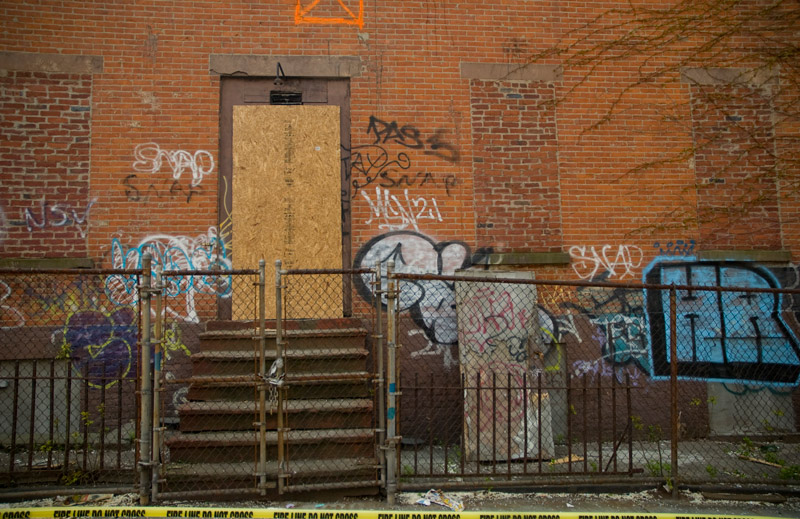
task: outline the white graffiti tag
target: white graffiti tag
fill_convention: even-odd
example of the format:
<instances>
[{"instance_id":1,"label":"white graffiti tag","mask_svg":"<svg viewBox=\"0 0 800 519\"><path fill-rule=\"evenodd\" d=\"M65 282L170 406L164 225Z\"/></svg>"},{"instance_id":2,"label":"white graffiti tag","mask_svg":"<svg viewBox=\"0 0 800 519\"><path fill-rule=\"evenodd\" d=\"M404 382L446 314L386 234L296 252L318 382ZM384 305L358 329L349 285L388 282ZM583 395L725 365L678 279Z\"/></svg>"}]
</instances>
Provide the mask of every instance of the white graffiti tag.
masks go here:
<instances>
[{"instance_id":1,"label":"white graffiti tag","mask_svg":"<svg viewBox=\"0 0 800 519\"><path fill-rule=\"evenodd\" d=\"M117 269L141 269L143 255L148 252L153 258L153 268L160 264L164 270L218 270L223 271L221 276L196 275L178 276L165 279L165 295L172 297L185 295L185 309L183 313L177 309L167 308L169 314L189 322L200 322L195 307L195 293L214 294L220 297L230 297L232 289L232 278L223 272L232 268L223 240L219 237L216 227L211 227L206 234L193 237L159 234L147 237L134 246L124 246L117 237L112 240L111 252L113 267ZM106 294L117 304L123 306L135 304L139 298L134 276L115 274L106 278Z\"/></svg>"},{"instance_id":2,"label":"white graffiti tag","mask_svg":"<svg viewBox=\"0 0 800 519\"><path fill-rule=\"evenodd\" d=\"M615 247L611 245L604 245L599 250L594 247L580 246L570 246L569 253L573 262L573 270L582 279L593 279L597 275L608 271L608 278L616 278L623 279L628 276L635 276L634 270L641 266L643 258L642 250L638 246L622 245Z\"/></svg>"},{"instance_id":3,"label":"white graffiti tag","mask_svg":"<svg viewBox=\"0 0 800 519\"><path fill-rule=\"evenodd\" d=\"M172 171L173 178L178 181L185 172L190 172L192 177L191 187L197 187L202 181L204 176L212 172L215 166L212 154L204 150L198 150L193 154L184 150L169 151L160 149L159 145L155 143L145 143L137 145L134 151L135 160L132 167L138 172L153 173L160 171L165 159Z\"/></svg>"},{"instance_id":4,"label":"white graffiti tag","mask_svg":"<svg viewBox=\"0 0 800 519\"><path fill-rule=\"evenodd\" d=\"M25 319L22 313L15 307L3 304L11 295L11 288L4 281L0 280L0 329L5 329L18 328L25 325Z\"/></svg>"},{"instance_id":5,"label":"white graffiti tag","mask_svg":"<svg viewBox=\"0 0 800 519\"><path fill-rule=\"evenodd\" d=\"M84 210L82 215L76 210L67 206L56 204L51 205L47 201L43 199L38 210L38 218L30 208L24 209L24 214L27 230L31 233L34 228L43 229L48 226L53 227L64 227L72 225L77 227L82 238L86 236L88 228L87 222L90 211L96 200L91 200Z\"/></svg>"},{"instance_id":6,"label":"white graffiti tag","mask_svg":"<svg viewBox=\"0 0 800 519\"><path fill-rule=\"evenodd\" d=\"M403 195L399 197L380 187L376 187L374 202L366 190L360 192L369 205L371 217L366 223L370 224L374 219L378 219L382 222L378 227L382 229L395 230L403 230L410 226L419 231L418 223L420 220L443 221L435 198L427 199L423 197L409 197L408 189L404 190Z\"/></svg>"}]
</instances>

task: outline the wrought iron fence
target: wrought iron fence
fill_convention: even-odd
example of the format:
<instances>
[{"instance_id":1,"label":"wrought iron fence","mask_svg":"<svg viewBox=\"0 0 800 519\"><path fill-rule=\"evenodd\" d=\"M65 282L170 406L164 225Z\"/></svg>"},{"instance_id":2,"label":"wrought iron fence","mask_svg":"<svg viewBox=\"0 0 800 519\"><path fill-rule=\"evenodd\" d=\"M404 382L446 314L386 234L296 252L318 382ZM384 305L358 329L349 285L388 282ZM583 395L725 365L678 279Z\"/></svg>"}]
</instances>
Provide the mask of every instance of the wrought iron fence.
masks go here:
<instances>
[{"instance_id":1,"label":"wrought iron fence","mask_svg":"<svg viewBox=\"0 0 800 519\"><path fill-rule=\"evenodd\" d=\"M763 281L769 277L741 264L724 268L704 264L678 267L648 278L649 284L623 284L539 281L530 273L466 271L454 276L420 275L401 271L388 276L397 281L398 425L397 475L400 488L424 487L436 480L440 486L562 484L589 481L695 484L789 484L800 480L800 448L797 443L798 399L797 382L800 365L797 290L781 290ZM714 279L714 284L701 275L705 268Z\"/></svg>"},{"instance_id":2,"label":"wrought iron fence","mask_svg":"<svg viewBox=\"0 0 800 519\"><path fill-rule=\"evenodd\" d=\"M155 270L0 271L0 478L6 488L45 483L65 485L121 485L158 500L173 494L218 495L346 488L369 491L454 486L569 484L608 481L633 483L784 485L800 480L798 377L800 373L800 290L778 289L765 272L749 265L670 264L651 271L645 284L540 281L526 273L471 271L448 277L373 269L324 271L280 270L274 286L261 270Z\"/></svg>"},{"instance_id":3,"label":"wrought iron fence","mask_svg":"<svg viewBox=\"0 0 800 519\"><path fill-rule=\"evenodd\" d=\"M87 270L77 271L0 271L0 446L0 480L4 486L11 488L33 483L72 485L101 484L133 484L136 469L138 428L137 418L138 350L140 330L138 304L121 296L129 290L136 291L139 280L137 271Z\"/></svg>"}]
</instances>

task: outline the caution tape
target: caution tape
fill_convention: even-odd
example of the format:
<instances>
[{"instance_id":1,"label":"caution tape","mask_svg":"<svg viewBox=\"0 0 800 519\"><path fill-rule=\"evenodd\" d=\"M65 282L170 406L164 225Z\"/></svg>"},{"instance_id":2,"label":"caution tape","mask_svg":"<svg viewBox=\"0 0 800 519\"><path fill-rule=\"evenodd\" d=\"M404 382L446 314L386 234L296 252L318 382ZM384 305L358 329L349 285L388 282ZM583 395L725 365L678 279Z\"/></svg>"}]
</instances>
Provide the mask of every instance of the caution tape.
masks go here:
<instances>
[{"instance_id":1,"label":"caution tape","mask_svg":"<svg viewBox=\"0 0 800 519\"><path fill-rule=\"evenodd\" d=\"M527 513L478 511L463 512L431 511L420 512L402 511L373 511L313 510L291 509L215 508L148 507L64 507L8 508L0 512L0 519L77 518L135 518L228 519L244 518L253 519L743 519L778 519L765 516L739 515L661 513L645 513L637 514L569 512L531 512Z\"/></svg>"}]
</instances>

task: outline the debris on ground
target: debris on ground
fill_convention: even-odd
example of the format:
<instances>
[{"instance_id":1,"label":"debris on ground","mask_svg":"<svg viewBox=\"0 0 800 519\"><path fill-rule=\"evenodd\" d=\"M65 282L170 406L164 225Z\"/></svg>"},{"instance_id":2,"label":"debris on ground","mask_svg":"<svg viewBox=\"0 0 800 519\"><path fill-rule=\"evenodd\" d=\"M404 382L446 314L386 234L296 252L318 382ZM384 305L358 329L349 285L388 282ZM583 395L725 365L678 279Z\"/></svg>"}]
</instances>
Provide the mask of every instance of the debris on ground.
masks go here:
<instances>
[{"instance_id":1,"label":"debris on ground","mask_svg":"<svg viewBox=\"0 0 800 519\"><path fill-rule=\"evenodd\" d=\"M88 504L107 504L114 496L114 494L80 494L76 495L73 495L57 498L55 502L59 506L87 505Z\"/></svg>"},{"instance_id":2,"label":"debris on ground","mask_svg":"<svg viewBox=\"0 0 800 519\"><path fill-rule=\"evenodd\" d=\"M417 504L428 506L432 503L446 507L454 511L459 512L464 510L463 502L445 494L441 490L431 489L422 498L417 501Z\"/></svg>"}]
</instances>

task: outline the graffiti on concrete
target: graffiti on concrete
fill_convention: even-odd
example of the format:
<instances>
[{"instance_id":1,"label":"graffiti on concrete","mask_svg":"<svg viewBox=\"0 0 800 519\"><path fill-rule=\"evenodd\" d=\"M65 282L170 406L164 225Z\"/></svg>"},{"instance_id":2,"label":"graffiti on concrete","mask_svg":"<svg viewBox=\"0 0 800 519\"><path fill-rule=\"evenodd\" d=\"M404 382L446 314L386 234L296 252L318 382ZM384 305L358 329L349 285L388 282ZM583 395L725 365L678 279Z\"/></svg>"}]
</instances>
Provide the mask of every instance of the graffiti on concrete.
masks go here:
<instances>
[{"instance_id":1,"label":"graffiti on concrete","mask_svg":"<svg viewBox=\"0 0 800 519\"><path fill-rule=\"evenodd\" d=\"M782 295L772 292L703 290L699 287L745 287L753 289L778 288L778 282L770 271L752 263L721 261L697 261L693 259L658 258L645 271L645 282L656 284L672 284L699 288L676 290L676 335L678 372L681 377L725 382L795 384L800 374L800 345L795 335L782 319ZM669 290L648 290L646 295L649 324L653 375L658 378L668 376L670 365L669 345L671 340Z\"/></svg>"},{"instance_id":2,"label":"graffiti on concrete","mask_svg":"<svg viewBox=\"0 0 800 519\"><path fill-rule=\"evenodd\" d=\"M599 344L601 349L600 360L618 367L633 364L645 373L650 373L650 353L648 347L647 325L643 308L643 298L641 290L619 287L581 287L576 292L575 301L561 303L562 308L569 310L576 310L587 317L593 328L589 333L593 342ZM606 283L611 273L605 272L591 280Z\"/></svg>"},{"instance_id":3,"label":"graffiti on concrete","mask_svg":"<svg viewBox=\"0 0 800 519\"><path fill-rule=\"evenodd\" d=\"M7 304L8 300L12 293L10 286L5 282L0 279L0 329L9 329L23 327L26 321L24 315L15 306Z\"/></svg>"},{"instance_id":4,"label":"graffiti on concrete","mask_svg":"<svg viewBox=\"0 0 800 519\"><path fill-rule=\"evenodd\" d=\"M196 275L164 276L164 292L169 298L181 295L185 295L185 308L182 312L167 305L166 311L171 315L189 322L200 322L195 307L195 294L210 294L222 297L230 297L232 289L232 278L223 272L232 268L225 245L219 237L215 228L211 227L206 234L193 237L158 234L147 237L134 246L126 247L116 238L112 239L111 252L113 267L117 269L141 269L143 255L149 251L153 259L153 270L159 265L165 270L220 270L222 275ZM106 292L110 299L119 305L133 305L139 299L135 276L129 275L113 274L106 279Z\"/></svg>"},{"instance_id":5,"label":"graffiti on concrete","mask_svg":"<svg viewBox=\"0 0 800 519\"><path fill-rule=\"evenodd\" d=\"M88 380L88 384L93 388L110 387L127 377L135 376L136 370L137 334L136 315L134 309L126 306L109 313L98 310L85 310L76 312L69 316L61 333L61 350L69 355L74 371Z\"/></svg>"},{"instance_id":6,"label":"graffiti on concrete","mask_svg":"<svg viewBox=\"0 0 800 519\"><path fill-rule=\"evenodd\" d=\"M394 231L373 238L360 249L354 261L356 268L373 268L380 263L383 290L386 288L386 269L389 261L394 261L396 273L453 275L456 270L469 267L472 263L470 248L465 243L458 241L435 242L423 234L410 231ZM448 345L456 344L458 339L456 319L454 286L452 282L439 280L404 280L400 286L399 310L408 312L433 344ZM359 292L367 301L371 301L370 275L363 275L356 280ZM383 305L387 303L384 296Z\"/></svg>"}]
</instances>

